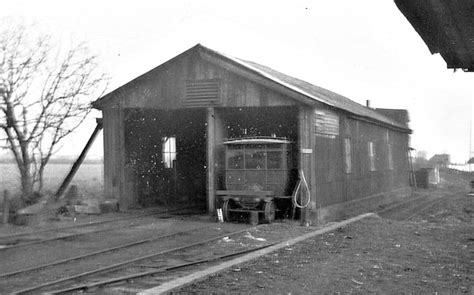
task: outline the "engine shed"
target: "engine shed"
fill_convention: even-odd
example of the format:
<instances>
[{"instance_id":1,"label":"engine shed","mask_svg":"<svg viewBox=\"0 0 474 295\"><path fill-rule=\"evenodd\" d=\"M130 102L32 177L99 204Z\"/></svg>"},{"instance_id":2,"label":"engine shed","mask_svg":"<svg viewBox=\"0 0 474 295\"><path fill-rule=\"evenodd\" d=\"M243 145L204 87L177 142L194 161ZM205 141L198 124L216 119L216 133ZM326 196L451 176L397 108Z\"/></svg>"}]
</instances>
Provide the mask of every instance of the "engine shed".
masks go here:
<instances>
[{"instance_id":1,"label":"engine shed","mask_svg":"<svg viewBox=\"0 0 474 295\"><path fill-rule=\"evenodd\" d=\"M307 203L300 211L299 218L308 223L326 222L369 211L376 206L410 194L408 150L411 131L408 126L408 114L406 110L374 109L354 102L343 96L255 63L228 56L198 44L170 60L116 89L94 102L93 106L102 111L104 136L104 186L106 199L117 199L122 211L136 206L149 207L154 206L173 207L192 204L205 206L210 215L223 205L218 192L228 189L226 148L240 148L231 141L241 138L283 138L285 142L285 153L291 161L279 170L304 178ZM274 177L274 185L278 184L279 174L267 167L266 177ZM245 190L266 191L271 188L252 188L249 183ZM246 175L258 172L260 166L254 166ZM233 182L233 189L246 183ZM285 187L286 195L291 194L292 188ZM271 155L265 153L267 162Z\"/></svg>"}]
</instances>

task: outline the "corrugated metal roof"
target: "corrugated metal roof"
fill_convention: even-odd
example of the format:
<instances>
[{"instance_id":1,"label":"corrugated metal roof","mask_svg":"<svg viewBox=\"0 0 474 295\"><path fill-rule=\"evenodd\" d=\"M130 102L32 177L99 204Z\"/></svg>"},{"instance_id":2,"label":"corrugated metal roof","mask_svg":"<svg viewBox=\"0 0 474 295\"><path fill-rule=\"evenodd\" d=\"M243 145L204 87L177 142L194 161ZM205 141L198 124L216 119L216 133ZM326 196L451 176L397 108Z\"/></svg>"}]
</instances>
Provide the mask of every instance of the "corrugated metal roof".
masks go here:
<instances>
[{"instance_id":1,"label":"corrugated metal roof","mask_svg":"<svg viewBox=\"0 0 474 295\"><path fill-rule=\"evenodd\" d=\"M211 52L215 55L224 57L236 63L261 75L262 76L303 95L330 106L346 111L355 115L371 119L404 129L408 129L408 126L385 116L370 108L364 106L341 95L310 83L287 75L270 68L257 63L237 58L235 58L200 45L200 47Z\"/></svg>"}]
</instances>

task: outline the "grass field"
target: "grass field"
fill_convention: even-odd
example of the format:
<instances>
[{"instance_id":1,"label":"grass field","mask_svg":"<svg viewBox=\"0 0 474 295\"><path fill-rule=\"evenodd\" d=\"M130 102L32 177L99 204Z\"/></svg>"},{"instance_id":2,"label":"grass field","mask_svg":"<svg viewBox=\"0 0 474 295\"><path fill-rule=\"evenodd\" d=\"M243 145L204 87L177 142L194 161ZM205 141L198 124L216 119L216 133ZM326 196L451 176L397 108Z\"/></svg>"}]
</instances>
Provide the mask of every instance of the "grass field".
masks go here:
<instances>
[{"instance_id":1,"label":"grass field","mask_svg":"<svg viewBox=\"0 0 474 295\"><path fill-rule=\"evenodd\" d=\"M71 183L78 185L79 193L89 197L103 198L103 166L102 162L97 164L82 164ZM20 192L20 178L18 169L15 164L8 164L0 163L0 191L2 195L0 199L0 204L3 200L3 191L8 190L11 196L17 196ZM71 168L72 164L60 164L52 163L47 165L45 172L45 177L44 192L55 192L58 188Z\"/></svg>"}]
</instances>

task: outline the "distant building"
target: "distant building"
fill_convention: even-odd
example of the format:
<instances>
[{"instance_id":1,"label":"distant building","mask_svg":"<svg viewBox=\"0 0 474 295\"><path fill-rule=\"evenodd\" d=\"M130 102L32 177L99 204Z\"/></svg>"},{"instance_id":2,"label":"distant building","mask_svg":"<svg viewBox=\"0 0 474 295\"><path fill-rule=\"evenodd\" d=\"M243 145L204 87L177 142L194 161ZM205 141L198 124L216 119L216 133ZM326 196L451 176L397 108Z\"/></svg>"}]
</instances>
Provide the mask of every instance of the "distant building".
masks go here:
<instances>
[{"instance_id":1,"label":"distant building","mask_svg":"<svg viewBox=\"0 0 474 295\"><path fill-rule=\"evenodd\" d=\"M435 155L431 157L428 161L428 165L432 167L447 168L450 163L450 155L448 154L435 154Z\"/></svg>"}]
</instances>

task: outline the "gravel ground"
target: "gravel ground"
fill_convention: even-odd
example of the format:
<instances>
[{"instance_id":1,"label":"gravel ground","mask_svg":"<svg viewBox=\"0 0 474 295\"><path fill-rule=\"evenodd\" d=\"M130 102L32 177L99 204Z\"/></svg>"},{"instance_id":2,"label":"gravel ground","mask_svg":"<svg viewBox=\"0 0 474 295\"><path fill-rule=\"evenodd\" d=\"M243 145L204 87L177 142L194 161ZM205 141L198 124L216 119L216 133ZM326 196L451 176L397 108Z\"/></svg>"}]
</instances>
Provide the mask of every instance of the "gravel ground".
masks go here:
<instances>
[{"instance_id":1,"label":"gravel ground","mask_svg":"<svg viewBox=\"0 0 474 295\"><path fill-rule=\"evenodd\" d=\"M474 227L472 221L474 209L474 197L468 197L463 193L454 195L451 193L467 187L468 178L457 175L445 175L441 186L436 189L419 190L418 194L432 194L449 196L408 221L399 221L392 219L368 218L337 230L305 241L244 264L239 265L199 282L184 287L173 292L179 294L197 293L210 294L325 294L354 293L358 294L377 293L381 294L408 293L474 294L473 286L474 252ZM286 221L259 227L258 231L251 233L254 238L265 238L267 242L273 239L288 238L297 233L302 234L313 229L299 226L297 222ZM0 228L0 234L4 235L20 231L28 232L73 224L76 220L50 221L48 212L39 217L41 222L34 222L24 227L10 226ZM118 213L109 215L91 216L77 216L77 223L84 223L117 217L129 216L127 214ZM232 241L236 243L245 242L248 237Z\"/></svg>"},{"instance_id":2,"label":"gravel ground","mask_svg":"<svg viewBox=\"0 0 474 295\"><path fill-rule=\"evenodd\" d=\"M194 293L233 294L345 294L349 293L362 294L372 293L383 294L403 293L426 294L474 294L473 286L474 252L474 227L472 223L474 208L474 197L468 197L463 193L452 196L430 208L409 221L400 221L378 218L368 218L335 231L314 238L243 264L176 291L177 294Z\"/></svg>"}]
</instances>

